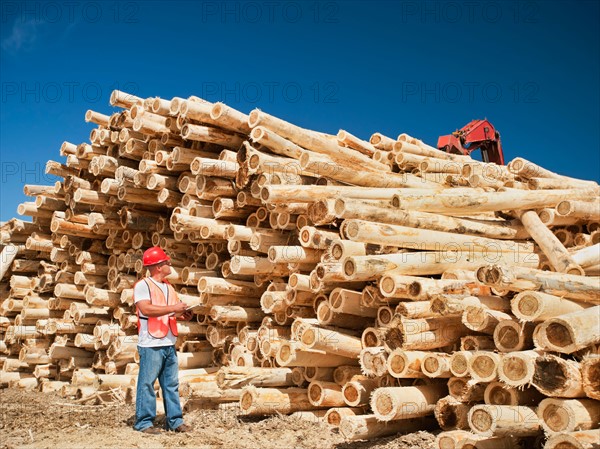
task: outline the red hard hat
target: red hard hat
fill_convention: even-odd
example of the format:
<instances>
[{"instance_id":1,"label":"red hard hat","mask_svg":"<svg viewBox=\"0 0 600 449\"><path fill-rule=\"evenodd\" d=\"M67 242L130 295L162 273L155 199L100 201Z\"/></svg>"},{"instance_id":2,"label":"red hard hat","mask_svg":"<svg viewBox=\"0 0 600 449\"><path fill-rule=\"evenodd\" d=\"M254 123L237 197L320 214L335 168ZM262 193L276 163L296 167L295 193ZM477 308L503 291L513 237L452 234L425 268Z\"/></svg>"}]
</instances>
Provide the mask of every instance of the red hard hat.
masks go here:
<instances>
[{"instance_id":1,"label":"red hard hat","mask_svg":"<svg viewBox=\"0 0 600 449\"><path fill-rule=\"evenodd\" d=\"M143 266L149 266L154 265L165 261L169 261L170 257L159 247L151 247L144 252L143 257Z\"/></svg>"}]
</instances>

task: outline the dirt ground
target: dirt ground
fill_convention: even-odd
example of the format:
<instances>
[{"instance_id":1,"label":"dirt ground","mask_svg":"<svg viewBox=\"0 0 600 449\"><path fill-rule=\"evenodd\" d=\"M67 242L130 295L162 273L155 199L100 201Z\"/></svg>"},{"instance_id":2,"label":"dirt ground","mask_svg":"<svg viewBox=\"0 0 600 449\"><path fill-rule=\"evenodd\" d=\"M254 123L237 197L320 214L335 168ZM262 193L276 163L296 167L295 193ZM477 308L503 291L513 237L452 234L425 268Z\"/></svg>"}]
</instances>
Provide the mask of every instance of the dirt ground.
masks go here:
<instances>
[{"instance_id":1,"label":"dirt ground","mask_svg":"<svg viewBox=\"0 0 600 449\"><path fill-rule=\"evenodd\" d=\"M166 432L156 436L146 435L132 430L135 406L127 404L92 406L82 405L54 394L5 389L0 391L0 448L149 448L240 448L257 449L324 448L355 449L367 448L378 449L431 449L435 436L425 431L367 442L346 443L337 430L322 423L295 420L288 417L252 418L241 417L235 410L216 411L212 410L195 410L185 414L184 420L195 428L192 432L185 434ZM159 415L156 425L164 424L164 417Z\"/></svg>"}]
</instances>

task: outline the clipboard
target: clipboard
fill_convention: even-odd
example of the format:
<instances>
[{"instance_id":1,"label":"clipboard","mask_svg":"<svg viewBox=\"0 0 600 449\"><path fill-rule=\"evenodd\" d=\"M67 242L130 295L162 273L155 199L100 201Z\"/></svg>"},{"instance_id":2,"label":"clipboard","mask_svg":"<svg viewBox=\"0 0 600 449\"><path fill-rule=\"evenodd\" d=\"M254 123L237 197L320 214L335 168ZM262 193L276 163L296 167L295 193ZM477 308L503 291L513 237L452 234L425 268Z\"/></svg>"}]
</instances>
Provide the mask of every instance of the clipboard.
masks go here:
<instances>
[{"instance_id":1,"label":"clipboard","mask_svg":"<svg viewBox=\"0 0 600 449\"><path fill-rule=\"evenodd\" d=\"M191 311L197 308L204 307L206 307L202 304L198 304L190 306L184 310L186 311L185 312Z\"/></svg>"}]
</instances>

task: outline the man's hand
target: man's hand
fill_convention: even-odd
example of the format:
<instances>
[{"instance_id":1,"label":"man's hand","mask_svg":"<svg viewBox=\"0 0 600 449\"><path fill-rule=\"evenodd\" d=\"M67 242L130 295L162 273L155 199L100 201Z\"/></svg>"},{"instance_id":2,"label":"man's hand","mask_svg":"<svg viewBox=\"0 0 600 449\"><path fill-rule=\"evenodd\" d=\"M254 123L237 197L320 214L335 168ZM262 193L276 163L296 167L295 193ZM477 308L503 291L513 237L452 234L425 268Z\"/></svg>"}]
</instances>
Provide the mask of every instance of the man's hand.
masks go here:
<instances>
[{"instance_id":1,"label":"man's hand","mask_svg":"<svg viewBox=\"0 0 600 449\"><path fill-rule=\"evenodd\" d=\"M188 321L192 319L193 315L193 311L191 310L186 310L183 314L179 315L177 315L177 319L181 320L182 321Z\"/></svg>"},{"instance_id":2,"label":"man's hand","mask_svg":"<svg viewBox=\"0 0 600 449\"><path fill-rule=\"evenodd\" d=\"M183 313L187 311L185 310L189 307L188 306L187 304L183 302L180 302L172 306L173 307L172 310L173 312L177 317L182 316Z\"/></svg>"}]
</instances>

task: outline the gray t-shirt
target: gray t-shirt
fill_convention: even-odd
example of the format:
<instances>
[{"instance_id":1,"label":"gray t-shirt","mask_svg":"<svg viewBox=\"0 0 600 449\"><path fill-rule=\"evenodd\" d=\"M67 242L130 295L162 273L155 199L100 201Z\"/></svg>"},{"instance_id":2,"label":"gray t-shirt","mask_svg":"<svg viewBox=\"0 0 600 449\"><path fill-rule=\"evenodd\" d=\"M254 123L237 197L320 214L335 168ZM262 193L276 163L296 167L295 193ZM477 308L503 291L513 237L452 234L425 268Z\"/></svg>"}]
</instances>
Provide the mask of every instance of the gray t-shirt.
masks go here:
<instances>
[{"instance_id":1,"label":"gray t-shirt","mask_svg":"<svg viewBox=\"0 0 600 449\"><path fill-rule=\"evenodd\" d=\"M155 338L148 333L148 323L147 319L139 319L140 329L138 339L138 346L143 347L158 347L175 345L177 337L173 335L169 327L166 337L161 338ZM149 277L136 284L134 290L134 297L135 303L144 300L150 300L150 291L146 282L152 282L159 287L167 298L168 289L166 283L158 282ZM141 318L145 317L140 310L139 317Z\"/></svg>"}]
</instances>

